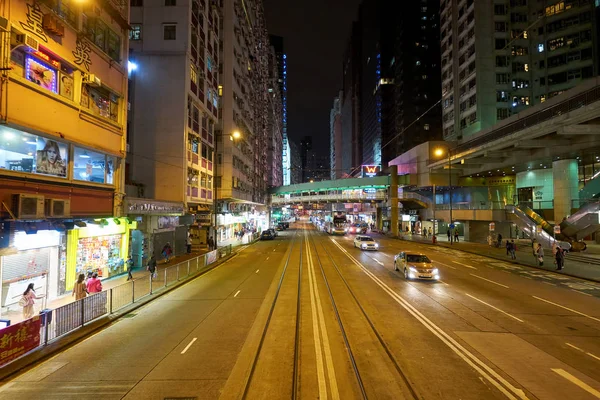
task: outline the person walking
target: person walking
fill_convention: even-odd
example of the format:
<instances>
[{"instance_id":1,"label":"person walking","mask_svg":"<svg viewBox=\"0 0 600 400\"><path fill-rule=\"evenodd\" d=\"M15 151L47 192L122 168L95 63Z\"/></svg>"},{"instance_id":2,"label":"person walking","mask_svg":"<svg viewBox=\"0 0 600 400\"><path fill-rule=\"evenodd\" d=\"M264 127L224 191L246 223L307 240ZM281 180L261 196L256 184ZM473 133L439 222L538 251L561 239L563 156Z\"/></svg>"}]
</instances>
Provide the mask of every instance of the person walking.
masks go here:
<instances>
[{"instance_id":1,"label":"person walking","mask_svg":"<svg viewBox=\"0 0 600 400\"><path fill-rule=\"evenodd\" d=\"M454 239L457 244L459 241L459 234L458 229L455 229L454 234Z\"/></svg>"},{"instance_id":2,"label":"person walking","mask_svg":"<svg viewBox=\"0 0 600 400\"><path fill-rule=\"evenodd\" d=\"M129 256L125 263L127 266L128 276L127 281L132 280L134 279L132 274L132 270L134 265L134 263L131 256Z\"/></svg>"},{"instance_id":3,"label":"person walking","mask_svg":"<svg viewBox=\"0 0 600 400\"><path fill-rule=\"evenodd\" d=\"M451 232L449 228L448 228L447 232L448 242L452 241L451 240Z\"/></svg>"},{"instance_id":4,"label":"person walking","mask_svg":"<svg viewBox=\"0 0 600 400\"><path fill-rule=\"evenodd\" d=\"M150 272L151 276L152 279L156 278L156 273L157 263L154 255L153 254L148 262L147 269Z\"/></svg>"},{"instance_id":5,"label":"person walking","mask_svg":"<svg viewBox=\"0 0 600 400\"><path fill-rule=\"evenodd\" d=\"M94 272L91 279L88 280L86 284L87 293L89 294L98 293L102 291L102 284L98 276L97 272Z\"/></svg>"},{"instance_id":6,"label":"person walking","mask_svg":"<svg viewBox=\"0 0 600 400\"><path fill-rule=\"evenodd\" d=\"M536 257L537 255L537 260L539 264L539 266L543 266L544 258L544 251L540 242L537 245Z\"/></svg>"},{"instance_id":7,"label":"person walking","mask_svg":"<svg viewBox=\"0 0 600 400\"><path fill-rule=\"evenodd\" d=\"M207 242L208 246L208 250L210 251L214 250L214 241L212 237L213 236L209 236Z\"/></svg>"},{"instance_id":8,"label":"person walking","mask_svg":"<svg viewBox=\"0 0 600 400\"><path fill-rule=\"evenodd\" d=\"M510 243L507 239L506 243L505 248L506 246L506 255L508 256L510 255L511 241Z\"/></svg>"},{"instance_id":9,"label":"person walking","mask_svg":"<svg viewBox=\"0 0 600 400\"><path fill-rule=\"evenodd\" d=\"M515 240L511 240L510 247L510 253L511 259L516 260L516 245L514 241Z\"/></svg>"},{"instance_id":10,"label":"person walking","mask_svg":"<svg viewBox=\"0 0 600 400\"><path fill-rule=\"evenodd\" d=\"M186 246L187 254L191 254L192 250L192 243L191 234L188 230L187 235L186 242Z\"/></svg>"},{"instance_id":11,"label":"person walking","mask_svg":"<svg viewBox=\"0 0 600 400\"><path fill-rule=\"evenodd\" d=\"M34 316L34 309L35 299L40 299L45 297L44 295L40 296L37 296L34 289L34 283L30 283L27 287L20 300L19 303L23 308L22 313L24 319L28 319Z\"/></svg>"},{"instance_id":12,"label":"person walking","mask_svg":"<svg viewBox=\"0 0 600 400\"><path fill-rule=\"evenodd\" d=\"M72 296L75 296L75 300L77 301L86 297L88 293L85 281L85 275L80 273L76 282L73 287Z\"/></svg>"},{"instance_id":13,"label":"person walking","mask_svg":"<svg viewBox=\"0 0 600 400\"><path fill-rule=\"evenodd\" d=\"M562 270L564 265L564 253L563 249L559 246L557 246L556 251L555 257L557 268L555 269L559 270Z\"/></svg>"},{"instance_id":14,"label":"person walking","mask_svg":"<svg viewBox=\"0 0 600 400\"><path fill-rule=\"evenodd\" d=\"M167 263L169 262L169 258L172 254L172 248L170 244L170 242L167 242L163 248L161 252Z\"/></svg>"}]
</instances>

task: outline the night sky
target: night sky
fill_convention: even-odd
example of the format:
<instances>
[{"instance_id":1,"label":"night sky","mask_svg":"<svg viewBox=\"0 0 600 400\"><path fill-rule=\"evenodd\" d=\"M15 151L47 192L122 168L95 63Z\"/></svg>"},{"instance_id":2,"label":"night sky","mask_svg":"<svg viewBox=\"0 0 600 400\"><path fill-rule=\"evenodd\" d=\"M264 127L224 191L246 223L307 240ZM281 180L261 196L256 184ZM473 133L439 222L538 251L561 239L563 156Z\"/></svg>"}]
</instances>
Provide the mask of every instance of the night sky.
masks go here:
<instances>
[{"instance_id":1,"label":"night sky","mask_svg":"<svg viewBox=\"0 0 600 400\"><path fill-rule=\"evenodd\" d=\"M307 135L312 137L313 147L319 155L327 155L329 151L329 114L333 104L333 100L342 86L342 69L343 55L350 32L352 22L357 18L359 0L264 0L265 11L269 33L283 37L288 64L288 136L299 145L300 139Z\"/></svg>"}]
</instances>

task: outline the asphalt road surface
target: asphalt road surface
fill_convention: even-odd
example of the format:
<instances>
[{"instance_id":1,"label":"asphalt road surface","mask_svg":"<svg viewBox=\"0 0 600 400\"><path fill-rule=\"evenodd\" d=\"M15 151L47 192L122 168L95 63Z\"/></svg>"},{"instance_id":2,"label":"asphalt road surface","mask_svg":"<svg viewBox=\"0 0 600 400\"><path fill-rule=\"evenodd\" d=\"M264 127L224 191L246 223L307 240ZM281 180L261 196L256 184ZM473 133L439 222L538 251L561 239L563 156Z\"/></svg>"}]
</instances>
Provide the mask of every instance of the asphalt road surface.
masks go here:
<instances>
[{"instance_id":1,"label":"asphalt road surface","mask_svg":"<svg viewBox=\"0 0 600 400\"><path fill-rule=\"evenodd\" d=\"M381 238L379 251L363 252L353 247L352 236L330 236L317 231L306 221L295 224L272 241L263 241L242 249L239 255L207 274L154 301L76 345L0 386L0 399L244 399L600 399L600 298L600 285L447 249ZM441 282L408 280L393 268L394 255L403 250L424 252L440 270Z\"/></svg>"}]
</instances>

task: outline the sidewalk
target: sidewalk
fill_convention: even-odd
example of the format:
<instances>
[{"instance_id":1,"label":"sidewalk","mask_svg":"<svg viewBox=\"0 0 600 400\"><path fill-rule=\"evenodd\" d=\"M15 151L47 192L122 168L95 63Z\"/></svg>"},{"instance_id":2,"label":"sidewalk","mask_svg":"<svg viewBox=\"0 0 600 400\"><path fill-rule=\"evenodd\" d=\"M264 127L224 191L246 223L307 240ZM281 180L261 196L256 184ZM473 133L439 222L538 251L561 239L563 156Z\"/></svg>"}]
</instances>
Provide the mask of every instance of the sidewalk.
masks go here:
<instances>
[{"instance_id":1,"label":"sidewalk","mask_svg":"<svg viewBox=\"0 0 600 400\"><path fill-rule=\"evenodd\" d=\"M42 309L55 309L76 300L69 292L65 294L46 303L45 299L39 299L34 306L36 315ZM185 254L171 258L168 263L163 260L158 263L157 270L159 273L166 268L199 256L207 253L208 249L205 247L198 252L193 252L189 254ZM110 289L123 284L127 282L128 273L124 273L113 277L102 280L102 284L103 290ZM1 319L11 319L11 325L20 322L24 319L20 309L10 310L6 312L2 312ZM133 280L146 277L150 274L145 267L132 269Z\"/></svg>"},{"instance_id":2,"label":"sidewalk","mask_svg":"<svg viewBox=\"0 0 600 400\"><path fill-rule=\"evenodd\" d=\"M567 257L565 261L565 265L563 270L557 272L554 262L552 250L548 248L544 248L545 260L543 267L538 265L537 258L532 255L531 242L527 239L515 239L517 246L517 259L513 260L506 254L506 250L504 246L500 248L492 247L486 244L471 242L464 242L463 237L459 237L459 243L449 243L445 234L438 237L438 246L484 256L511 263L523 265L556 273L585 279L600 282L600 266L572 260ZM433 245L431 237L427 238L421 235L403 234L397 238L401 240L411 241ZM584 253L587 256L591 255Z\"/></svg>"}]
</instances>

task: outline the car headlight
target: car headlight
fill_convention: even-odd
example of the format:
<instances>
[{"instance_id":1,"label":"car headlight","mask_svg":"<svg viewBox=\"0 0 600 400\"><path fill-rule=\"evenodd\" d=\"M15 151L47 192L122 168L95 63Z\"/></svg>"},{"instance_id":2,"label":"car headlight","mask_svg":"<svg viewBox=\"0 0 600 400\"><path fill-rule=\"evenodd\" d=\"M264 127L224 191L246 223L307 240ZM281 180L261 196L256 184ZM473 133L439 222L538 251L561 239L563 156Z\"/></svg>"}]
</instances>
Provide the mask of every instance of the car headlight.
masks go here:
<instances>
[{"instance_id":1,"label":"car headlight","mask_svg":"<svg viewBox=\"0 0 600 400\"><path fill-rule=\"evenodd\" d=\"M361 248L366 248L367 245L365 244L361 244Z\"/></svg>"},{"instance_id":2,"label":"car headlight","mask_svg":"<svg viewBox=\"0 0 600 400\"><path fill-rule=\"evenodd\" d=\"M377 248L380 246L376 243L375 242L375 247Z\"/></svg>"},{"instance_id":3,"label":"car headlight","mask_svg":"<svg viewBox=\"0 0 600 400\"><path fill-rule=\"evenodd\" d=\"M409 269L410 271L416 273L418 272L416 268L412 266L410 266Z\"/></svg>"},{"instance_id":4,"label":"car headlight","mask_svg":"<svg viewBox=\"0 0 600 400\"><path fill-rule=\"evenodd\" d=\"M432 270L432 274L437 275L439 274L439 270L436 268L435 268Z\"/></svg>"}]
</instances>

